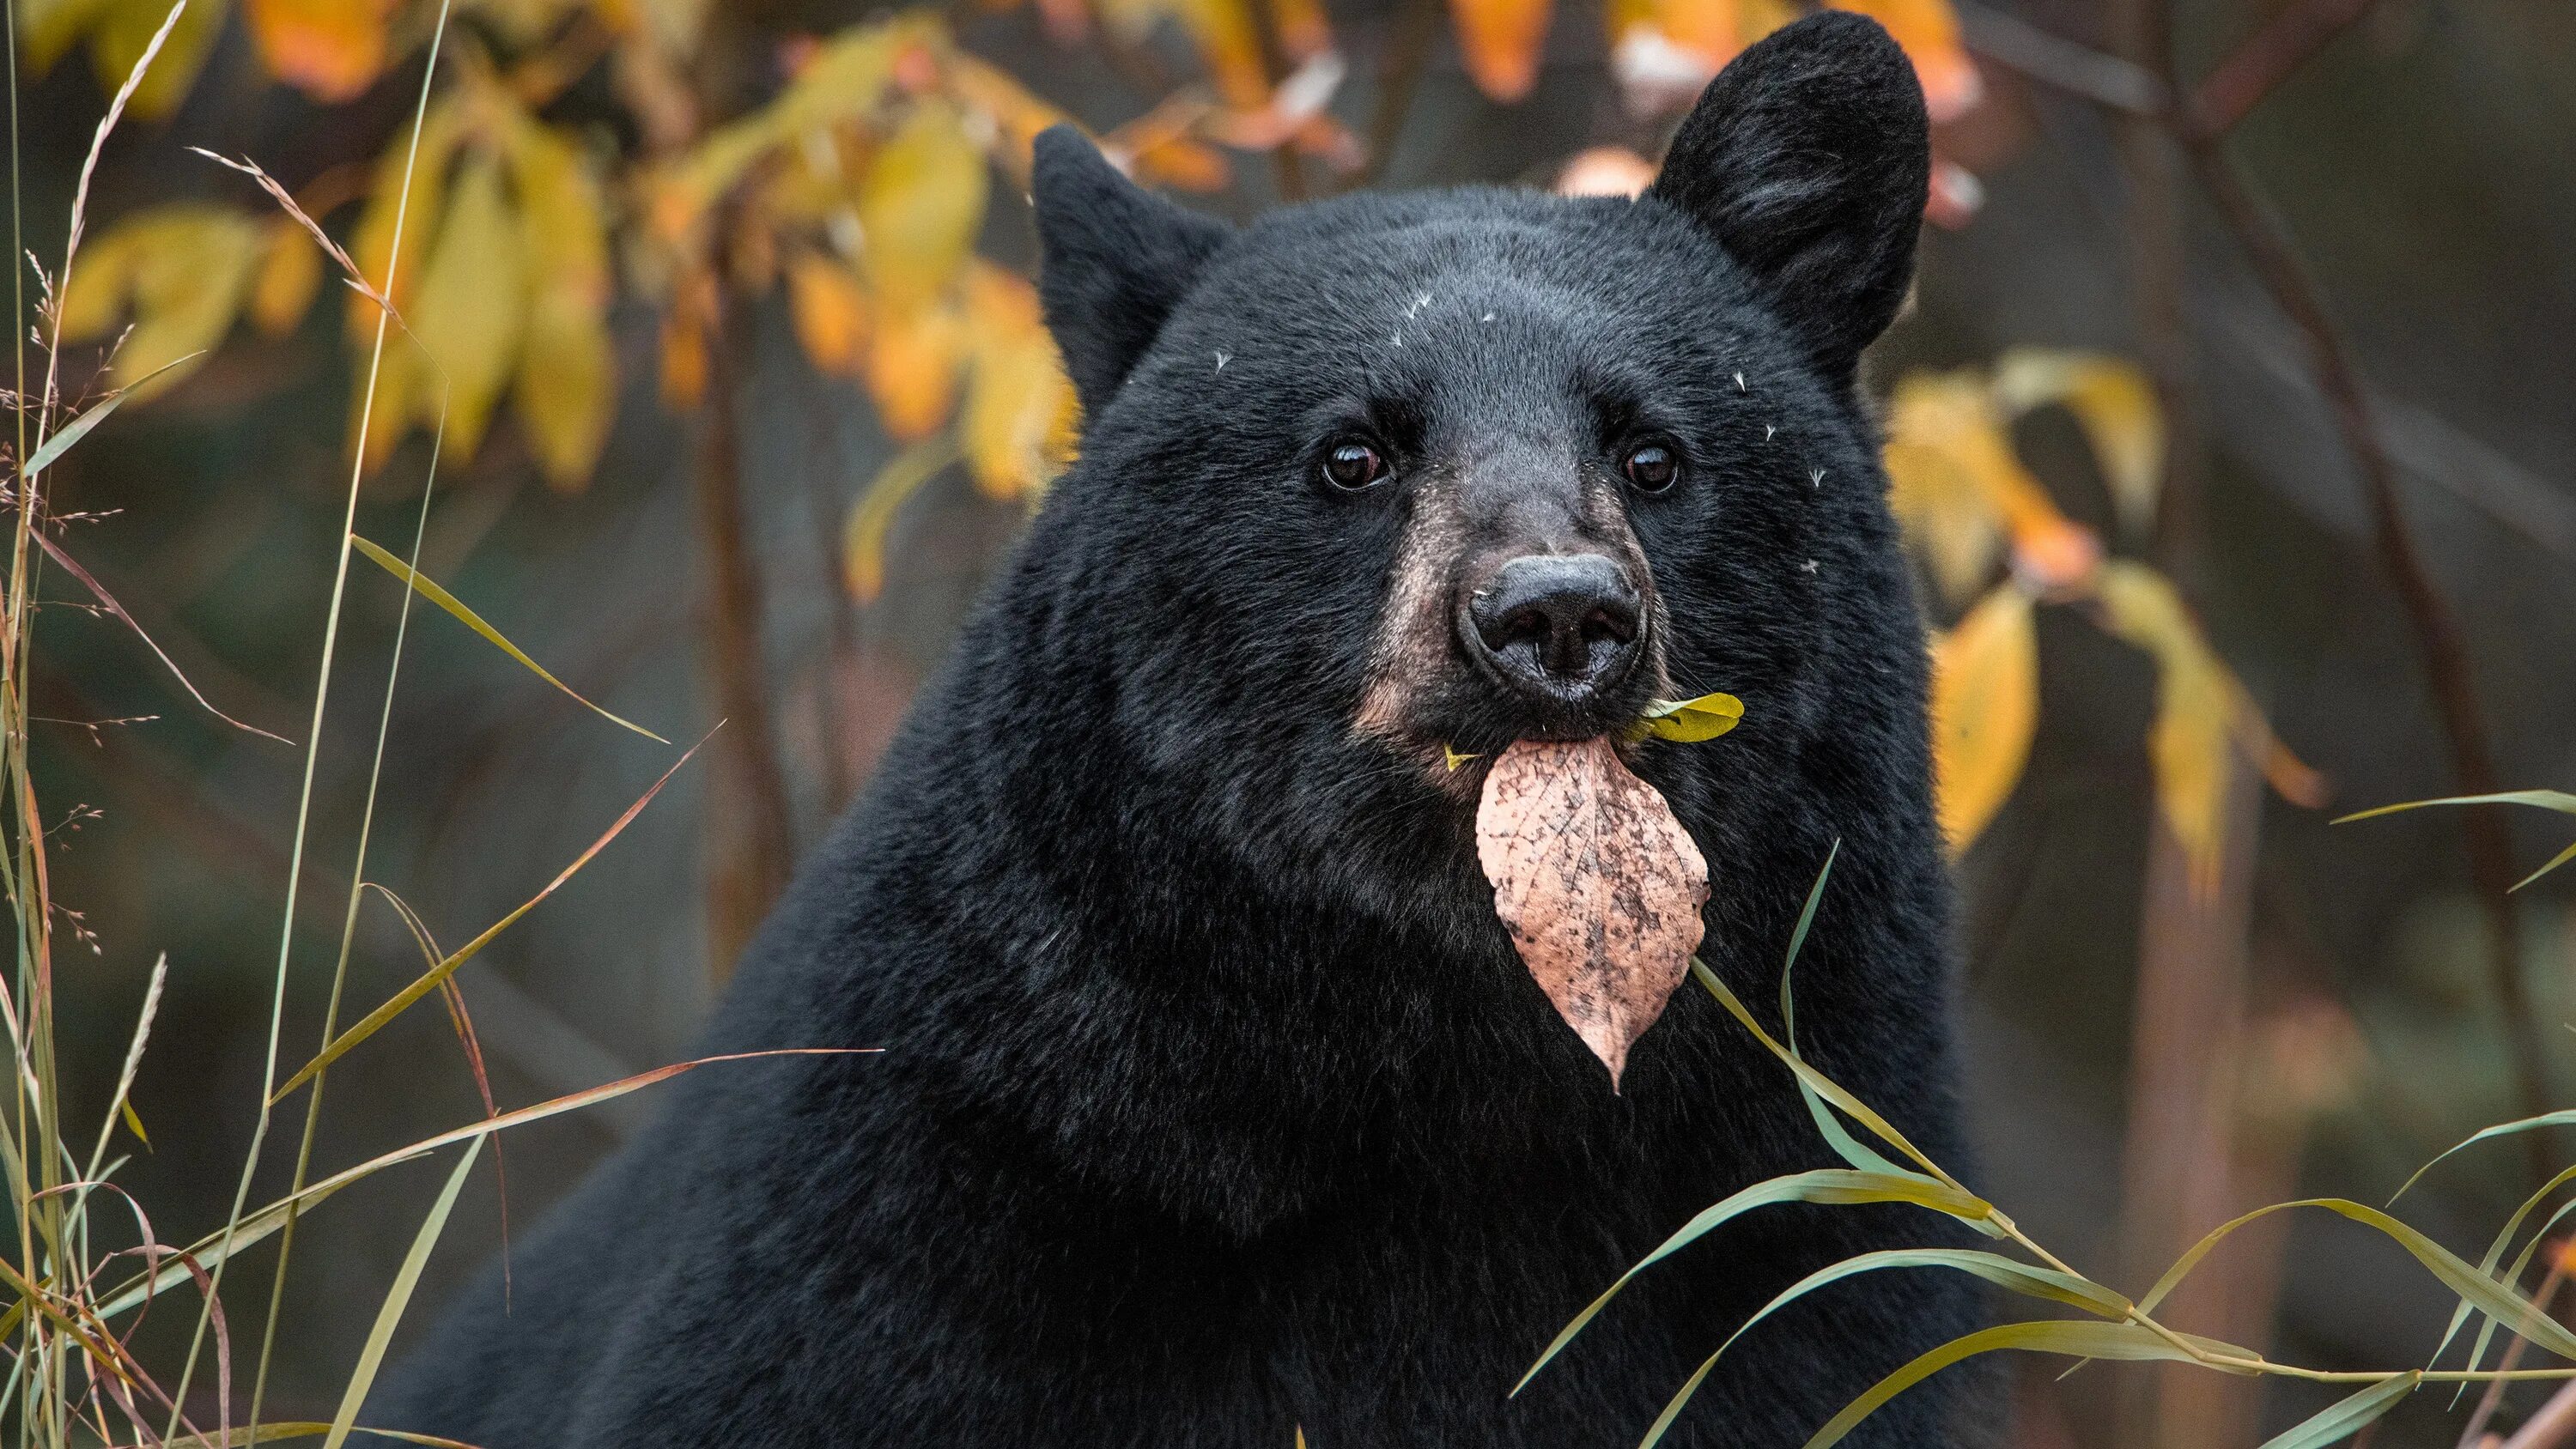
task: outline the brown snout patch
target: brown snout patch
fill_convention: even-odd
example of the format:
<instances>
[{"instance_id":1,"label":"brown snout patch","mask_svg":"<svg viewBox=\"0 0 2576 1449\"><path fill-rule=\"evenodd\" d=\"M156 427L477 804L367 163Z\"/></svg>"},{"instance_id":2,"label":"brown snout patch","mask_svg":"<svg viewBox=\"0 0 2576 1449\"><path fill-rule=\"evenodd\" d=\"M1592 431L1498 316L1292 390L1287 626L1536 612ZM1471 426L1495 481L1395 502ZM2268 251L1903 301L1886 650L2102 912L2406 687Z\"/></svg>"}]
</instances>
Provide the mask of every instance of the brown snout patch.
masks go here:
<instances>
[{"instance_id":1,"label":"brown snout patch","mask_svg":"<svg viewBox=\"0 0 2576 1449\"><path fill-rule=\"evenodd\" d=\"M1483 771L1451 767L1439 720L1429 717L1441 683L1469 667L1456 638L1455 614L1462 573L1484 555L1500 549L1502 556L1548 548L1547 542L1516 540L1505 518L1482 516L1495 511L1491 499L1471 504L1468 483L1455 472L1419 476L1408 496L1408 511L1380 609L1366 679L1352 728L1416 760L1434 782L1463 802L1474 802ZM1640 663L1657 698L1670 693L1661 644L1666 614L1615 482L1587 471L1576 481L1579 527L1553 546L1601 552L1619 561L1643 595L1646 647Z\"/></svg>"}]
</instances>

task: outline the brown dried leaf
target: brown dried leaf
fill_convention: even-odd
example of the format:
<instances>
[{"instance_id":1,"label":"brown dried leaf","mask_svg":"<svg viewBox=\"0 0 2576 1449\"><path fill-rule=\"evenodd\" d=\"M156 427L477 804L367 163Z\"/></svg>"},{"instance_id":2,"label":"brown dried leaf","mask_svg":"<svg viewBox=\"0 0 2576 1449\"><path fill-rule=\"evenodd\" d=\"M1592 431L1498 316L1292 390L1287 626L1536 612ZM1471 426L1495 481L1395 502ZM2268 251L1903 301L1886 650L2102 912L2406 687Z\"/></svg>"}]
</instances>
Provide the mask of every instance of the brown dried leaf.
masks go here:
<instances>
[{"instance_id":1,"label":"brown dried leaf","mask_svg":"<svg viewBox=\"0 0 2576 1449\"><path fill-rule=\"evenodd\" d=\"M1705 859L1660 794L1628 770L1607 738L1576 742L1517 741L1495 759L1485 779L1477 821L1479 861L1495 890L1496 908L1526 966L1565 1019L1609 1068L1615 1092L1630 1046L1658 1018L1703 936L1700 908L1710 893Z\"/></svg>"}]
</instances>

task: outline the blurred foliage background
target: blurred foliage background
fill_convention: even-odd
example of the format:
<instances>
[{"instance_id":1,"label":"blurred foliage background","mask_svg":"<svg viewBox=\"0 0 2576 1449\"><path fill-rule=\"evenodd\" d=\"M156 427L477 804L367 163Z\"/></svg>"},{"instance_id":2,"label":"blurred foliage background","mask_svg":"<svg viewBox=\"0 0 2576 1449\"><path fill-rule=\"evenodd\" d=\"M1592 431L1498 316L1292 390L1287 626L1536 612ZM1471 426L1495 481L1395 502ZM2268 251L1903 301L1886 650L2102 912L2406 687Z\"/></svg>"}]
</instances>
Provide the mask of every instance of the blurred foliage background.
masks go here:
<instances>
[{"instance_id":1,"label":"blurred foliage background","mask_svg":"<svg viewBox=\"0 0 2576 1449\"><path fill-rule=\"evenodd\" d=\"M1062 458L1074 419L1033 299L1026 148L1047 123L1078 120L1138 177L1229 218L1344 189L1486 181L1633 191L1695 90L1724 58L1801 8L1772 0L968 0L895 12L824 0L455 0L450 15L425 0L191 0L106 150L60 316L64 388L133 398L50 474L55 537L167 657L57 574L28 708L49 813L66 1098L106 1103L154 958L169 954L168 996L132 1100L152 1144L125 1177L174 1241L222 1223L257 1101L303 753L199 709L173 673L245 724L302 740L354 448L364 467L355 531L404 555L436 464L418 566L582 696L683 744L728 721L635 825L455 977L501 1106L567 1093L683 1056L738 943L854 788ZM2503 892L2565 843L2556 817L2430 811L2334 828L2333 815L2404 799L2569 780L2576 694L2576 20L2562 0L1851 0L1905 42L1933 104L1939 165L1917 297L1872 363L1938 647L1945 821L1961 849L1965 1021L1982 1190L2089 1272L2137 1292L2190 1238L2239 1209L2313 1189L2378 1200L2442 1146L2576 1094L2576 945L2561 877ZM591 715L437 610L414 613L368 868L453 946L533 895L669 768L677 751ZM2171 1321L2328 1367L2421 1363L2450 1308L2439 1285L2357 1230L2275 1219L2230 1245ZM165 0L17 0L25 233L48 274L99 117L170 9ZM431 1190L413 1169L362 1184L300 1229L269 1417L326 1415ZM285 1040L319 1031L401 583L358 559L317 779ZM2324 1397L2179 1370L2021 1370L1997 1443L2249 1445ZM350 1162L486 1113L450 1019L406 1014L334 1067L314 1162ZM2469 1255L2569 1148L2539 1134L2452 1165L2410 1204L2413 1220ZM509 1216L526 1222L650 1109L635 1096L518 1131L506 1142ZM394 911L362 916L343 1024L418 976L421 956ZM469 1190L424 1291L434 1298L502 1236L490 1174ZM362 410L379 310L294 214L306 215L408 322ZM2427 1393L2375 1430L2385 1445L2452 1444L2466 1415ZM236 1336L264 1307L266 1263L226 1285ZM2549 1396L2543 1384L2507 1394L2490 1423L2507 1432ZM184 1347L187 1312L167 1309L142 1337ZM408 193L405 144L426 77L427 111ZM290 1154L272 1146L259 1201L285 1188ZM217 155L262 167L293 209Z\"/></svg>"}]
</instances>

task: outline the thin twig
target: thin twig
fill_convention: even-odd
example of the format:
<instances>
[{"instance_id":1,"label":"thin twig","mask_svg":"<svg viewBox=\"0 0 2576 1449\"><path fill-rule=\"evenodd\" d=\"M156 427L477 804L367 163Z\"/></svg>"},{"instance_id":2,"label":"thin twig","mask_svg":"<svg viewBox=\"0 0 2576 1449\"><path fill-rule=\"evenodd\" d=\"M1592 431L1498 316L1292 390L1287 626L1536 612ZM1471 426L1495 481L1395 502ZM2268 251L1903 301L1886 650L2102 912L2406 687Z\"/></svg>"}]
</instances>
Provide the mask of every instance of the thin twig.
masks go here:
<instances>
[{"instance_id":1,"label":"thin twig","mask_svg":"<svg viewBox=\"0 0 2576 1449\"><path fill-rule=\"evenodd\" d=\"M2476 1449L2502 1399L2505 1385L2495 1381L2486 1387L2456 1445L2456 1449ZM2551 1268L2532 1296L2531 1317L2536 1318L2547 1314L2566 1275L2566 1253L2563 1246L2551 1254ZM2499 1368L2509 1370L2519 1365L2529 1340L2518 1332L2506 1345L2498 1364Z\"/></svg>"},{"instance_id":2,"label":"thin twig","mask_svg":"<svg viewBox=\"0 0 2576 1449\"><path fill-rule=\"evenodd\" d=\"M2242 43L2193 90L2188 122L2194 134L2208 138L2225 135L2330 41L2366 16L2378 0L2298 0L2275 13L2255 34Z\"/></svg>"},{"instance_id":3,"label":"thin twig","mask_svg":"<svg viewBox=\"0 0 2576 1449\"><path fill-rule=\"evenodd\" d=\"M2436 711L2451 754L2453 773L2461 794L2493 793L2501 788L2462 628L2421 557L2403 512L2392 462L2353 359L2287 239L2244 186L2214 139L2187 140L2196 173L2268 292L2307 340L2313 369L2363 482L2374 546L2416 633ZM2507 827L2497 811L2461 811L2471 874L2486 917L2490 971L2515 1072L2518 1102L2524 1115L2541 1115L2550 1098L2544 1045L2523 979L2519 923L2509 894L2516 879ZM2548 1176L2548 1143L2535 1132L2525 1138L2533 1179Z\"/></svg>"},{"instance_id":4,"label":"thin twig","mask_svg":"<svg viewBox=\"0 0 2576 1449\"><path fill-rule=\"evenodd\" d=\"M2394 464L2355 361L2285 235L2248 191L2219 146L2223 132L2195 124L2183 109L2167 105L2160 114L2267 292L2306 341L2311 370L2361 478L2375 548L2413 628L2425 663L2428 685L2461 793L2490 793L2500 788L2463 632L2414 544L2398 495ZM2549 1097L2546 1055L2521 973L2520 927L2509 894L2515 878L2507 829L2495 812L2470 812L2461 815L2472 879L2486 916L2490 972L2514 1066L2517 1102L2525 1116L2544 1113ZM2065 81L2080 68L2097 74L2138 74L2137 66L2032 30L2046 45L2019 47L2051 58L2026 74L2125 110L2128 103ZM2311 26L2298 31L2302 47L2280 43L2276 60L2243 63L2247 77L2269 75L2280 65L2312 55L2334 33ZM1992 13L1963 4L1963 14L1978 16L1970 37L1990 59L2021 69L2012 46L1995 49ZM2548 1143L2536 1132L2524 1137L2533 1180L2548 1176ZM2250 81L2230 85L2258 100L2277 80L2254 88Z\"/></svg>"}]
</instances>

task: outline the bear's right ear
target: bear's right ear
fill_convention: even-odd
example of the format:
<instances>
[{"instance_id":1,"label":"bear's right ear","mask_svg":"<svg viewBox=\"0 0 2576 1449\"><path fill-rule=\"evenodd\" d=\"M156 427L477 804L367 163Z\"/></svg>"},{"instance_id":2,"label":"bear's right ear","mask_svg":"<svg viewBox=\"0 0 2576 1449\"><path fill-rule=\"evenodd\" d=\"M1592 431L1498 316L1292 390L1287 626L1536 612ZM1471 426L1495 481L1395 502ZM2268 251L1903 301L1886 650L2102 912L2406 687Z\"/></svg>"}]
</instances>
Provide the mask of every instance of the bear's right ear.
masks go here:
<instances>
[{"instance_id":1,"label":"bear's right ear","mask_svg":"<svg viewBox=\"0 0 2576 1449\"><path fill-rule=\"evenodd\" d=\"M1071 125L1059 124L1039 134L1034 144L1033 195L1042 253L1040 292L1043 309L1086 417L1095 416L1142 356L1204 263L1232 234L1227 224L1179 208L1137 186L1107 161L1093 144Z\"/></svg>"},{"instance_id":2,"label":"bear's right ear","mask_svg":"<svg viewBox=\"0 0 2576 1449\"><path fill-rule=\"evenodd\" d=\"M1862 349L1894 319L1909 286L1930 176L1928 121L1921 87L1907 56L1877 22L1855 13L1826 10L1793 22L1746 49L1713 80L1683 124L1648 195L1679 208L1706 228L1765 288L1829 374L1848 377Z\"/></svg>"}]
</instances>

